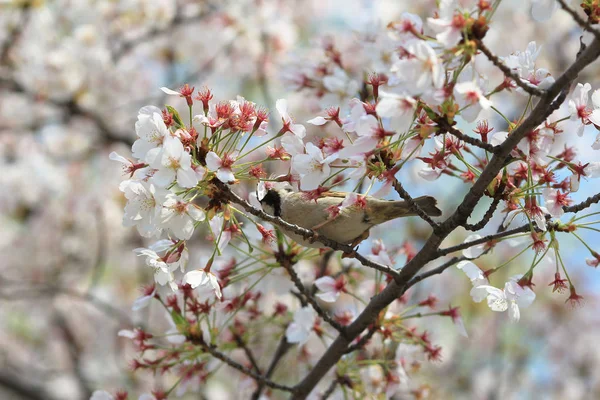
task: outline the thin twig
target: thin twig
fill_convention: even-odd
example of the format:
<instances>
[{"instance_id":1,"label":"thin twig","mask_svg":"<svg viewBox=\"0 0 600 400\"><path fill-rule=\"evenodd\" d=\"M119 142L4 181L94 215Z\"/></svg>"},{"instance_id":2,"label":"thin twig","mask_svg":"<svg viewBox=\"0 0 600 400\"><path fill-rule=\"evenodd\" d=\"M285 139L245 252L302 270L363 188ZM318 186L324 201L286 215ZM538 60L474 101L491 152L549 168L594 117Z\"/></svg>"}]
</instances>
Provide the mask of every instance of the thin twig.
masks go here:
<instances>
[{"instance_id":1,"label":"thin twig","mask_svg":"<svg viewBox=\"0 0 600 400\"><path fill-rule=\"evenodd\" d=\"M593 204L600 202L600 193L597 194L589 197L584 201L580 203L571 206L565 207L563 207L563 211L567 213L574 212L572 213L578 212L590 207Z\"/></svg>"},{"instance_id":2,"label":"thin twig","mask_svg":"<svg viewBox=\"0 0 600 400\"><path fill-rule=\"evenodd\" d=\"M505 231L488 235L478 239L450 247L439 249L437 252L437 256L439 257L447 255L457 251L463 250L477 245L486 243L492 241L515 234L522 233L529 231L532 227L528 224L525 224L520 227Z\"/></svg>"},{"instance_id":3,"label":"thin twig","mask_svg":"<svg viewBox=\"0 0 600 400\"><path fill-rule=\"evenodd\" d=\"M452 126L445 117L439 116L435 121L441 129L440 133L447 132L451 134L464 142L468 143L474 146L478 147L487 151L493 153L497 151L496 147L490 144L491 143L486 143L481 140L464 134L457 129Z\"/></svg>"},{"instance_id":4,"label":"thin twig","mask_svg":"<svg viewBox=\"0 0 600 400\"><path fill-rule=\"evenodd\" d=\"M475 39L478 49L482 51L491 62L504 73L507 77L511 79L520 87L526 92L532 95L540 97L546 93L544 91L529 83L524 81L508 67L495 55L486 47L480 39Z\"/></svg>"},{"instance_id":5,"label":"thin twig","mask_svg":"<svg viewBox=\"0 0 600 400\"><path fill-rule=\"evenodd\" d=\"M278 364L287 352L288 350L292 348L292 344L288 343L285 332L281 335L281 338L265 375L266 379L270 379L276 368ZM250 399L254 400L258 400L262 391L264 388L264 384L260 383Z\"/></svg>"},{"instance_id":6,"label":"thin twig","mask_svg":"<svg viewBox=\"0 0 600 400\"><path fill-rule=\"evenodd\" d=\"M287 231L295 233L301 236L305 239L315 241L321 243L334 250L343 251L347 257L355 258L365 266L371 268L375 269L391 276L395 279L399 276L398 272L390 267L375 262L368 259L357 252L350 246L341 244L315 232L289 223L281 218L270 215L261 210L255 208L250 204L235 193L226 185L216 180L212 181L223 193L228 199L234 203L241 205L247 212L262 219L280 227Z\"/></svg>"},{"instance_id":7,"label":"thin twig","mask_svg":"<svg viewBox=\"0 0 600 400\"><path fill-rule=\"evenodd\" d=\"M506 185L506 181L501 181L500 185L497 189L492 202L490 206L482 218L478 223L473 224L465 223L464 225L465 229L472 231L477 231L485 227L490 220L493 216L503 196L504 189Z\"/></svg>"},{"instance_id":8,"label":"thin twig","mask_svg":"<svg viewBox=\"0 0 600 400\"><path fill-rule=\"evenodd\" d=\"M262 375L257 373L250 369L238 363L223 353L217 350L215 346L205 344L201 344L203 349L215 357L231 367L253 378L257 381L265 385L274 389L291 392L293 391L293 388L289 386L279 384L270 380Z\"/></svg>"},{"instance_id":9,"label":"thin twig","mask_svg":"<svg viewBox=\"0 0 600 400\"><path fill-rule=\"evenodd\" d=\"M361 337L357 342L347 347L346 351L345 349L345 354L348 354L361 349L369 342L374 335L379 329L379 325L373 324L368 330L366 334Z\"/></svg>"},{"instance_id":10,"label":"thin twig","mask_svg":"<svg viewBox=\"0 0 600 400\"><path fill-rule=\"evenodd\" d=\"M407 202L410 207L411 211L412 211L425 221L433 228L434 232L439 228L439 225L429 217L425 211L420 207L410 195L403 187L401 183L396 179L394 179L393 184L394 189L398 193L401 198Z\"/></svg>"},{"instance_id":11,"label":"thin twig","mask_svg":"<svg viewBox=\"0 0 600 400\"><path fill-rule=\"evenodd\" d=\"M323 394L321 398L321 400L325 400L329 398L332 395L336 388L339 382L338 383L338 379L334 379L331 383L327 389Z\"/></svg>"},{"instance_id":12,"label":"thin twig","mask_svg":"<svg viewBox=\"0 0 600 400\"><path fill-rule=\"evenodd\" d=\"M252 352L241 336L239 334L235 333L233 336L235 341L238 346L239 347L243 350L255 371L259 374L262 374L261 370Z\"/></svg>"},{"instance_id":13,"label":"thin twig","mask_svg":"<svg viewBox=\"0 0 600 400\"><path fill-rule=\"evenodd\" d=\"M290 257L289 257L284 254L277 253L276 256L277 260L282 267L287 271L296 287L306 300L322 319L343 335L345 328L331 317L328 312L321 307L315 298L305 286L304 286L296 272L293 268Z\"/></svg>"},{"instance_id":14,"label":"thin twig","mask_svg":"<svg viewBox=\"0 0 600 400\"><path fill-rule=\"evenodd\" d=\"M589 22L585 20L563 0L557 0L563 9L565 11L575 20L580 27L594 35L596 39L600 40L600 32L593 28Z\"/></svg>"}]
</instances>

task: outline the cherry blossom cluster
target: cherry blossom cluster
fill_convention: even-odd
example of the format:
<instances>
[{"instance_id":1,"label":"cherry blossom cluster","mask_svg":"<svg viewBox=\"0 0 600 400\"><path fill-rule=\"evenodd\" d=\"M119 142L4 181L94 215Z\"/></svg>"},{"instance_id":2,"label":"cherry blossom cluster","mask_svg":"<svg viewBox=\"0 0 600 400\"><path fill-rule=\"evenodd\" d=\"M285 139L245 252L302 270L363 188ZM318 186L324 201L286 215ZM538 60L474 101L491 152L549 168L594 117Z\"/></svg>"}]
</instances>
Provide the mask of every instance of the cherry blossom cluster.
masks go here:
<instances>
[{"instance_id":1,"label":"cherry blossom cluster","mask_svg":"<svg viewBox=\"0 0 600 400\"><path fill-rule=\"evenodd\" d=\"M276 380L260 366L253 354L269 348L252 341L258 334L281 338L281 346L274 350L273 365L294 345L300 362L296 372L307 373L321 354L314 349L332 346L369 308L368 299L382 294L401 279L404 268L416 259L417 251L411 241L390 250L377 238L366 255L344 252L351 259L332 258L332 253L305 248L284 236L287 222L261 212L261 203L268 189L285 184L302 193L308 203L334 188L348 190L346 198L327 210L331 221L345 209L365 209L365 195L385 197L395 190L421 217L423 213L397 180L403 168L419 167L418 176L428 182L449 176L474 187L534 110L535 102L560 81L537 62L541 51L535 42L504 57L494 57L482 43L495 9L491 2L442 1L435 15L425 20L407 12L376 35L377 49L387 54L371 54L375 72L358 74L345 61L345 54L330 40L324 41L322 61L295 72L296 88L318 97L323 110L305 123L292 117L293 106L284 99L275 101L276 115L244 98L217 101L208 87L197 90L187 84L177 90L162 88L173 99L184 99L187 109L144 107L138 113L131 159L111 152L110 158L122 164L127 178L119 186L126 200L123 224L136 227L141 236L159 240L135 251L154 272L154 281L133 304L137 311L155 300L164 310L171 329L156 335L142 329L120 331L120 335L131 339L139 352L132 369L174 374L175 383L144 398L165 399L172 393L198 389L224 364L246 375L244 390L255 397L278 390L296 393L285 370ZM569 145L572 135L588 141L591 154L600 149L600 135L590 132L600 127L600 92L587 83L576 83L565 104L527 132L514 148L484 193L493 201L481 224L462 223L462 227L475 232L460 245L434 250L439 257L464 251L438 268L456 264L472 282L471 296L476 303L485 300L492 311L506 312L515 323L535 298L533 276L550 262L555 268L552 292L569 292L567 301L576 306L581 302L559 248L560 235L570 235L580 241L589 255L585 263L597 268L600 255L577 234L598 222L582 222L595 213L565 217L566 213L584 210L595 201L579 209L572 198L583 182L600 176L600 163ZM435 316L449 316L461 334L467 334L457 307L440 307L434 294L422 299L405 291L375 316L363 334L352 337L346 356L337 361L331 375L331 390L343 394L419 395L426 388L413 378L424 359L439 360L443 355L427 331L411 325L407 320ZM500 243L513 241L519 252L492 269L483 270L476 264ZM491 275L528 255L532 260L499 288ZM485 56L506 75L493 85L475 61ZM503 108L506 96L525 105L516 116ZM125 394L96 393L94 400L126 398ZM437 222L424 218L436 234L442 229ZM488 224L496 214L498 224Z\"/></svg>"}]
</instances>

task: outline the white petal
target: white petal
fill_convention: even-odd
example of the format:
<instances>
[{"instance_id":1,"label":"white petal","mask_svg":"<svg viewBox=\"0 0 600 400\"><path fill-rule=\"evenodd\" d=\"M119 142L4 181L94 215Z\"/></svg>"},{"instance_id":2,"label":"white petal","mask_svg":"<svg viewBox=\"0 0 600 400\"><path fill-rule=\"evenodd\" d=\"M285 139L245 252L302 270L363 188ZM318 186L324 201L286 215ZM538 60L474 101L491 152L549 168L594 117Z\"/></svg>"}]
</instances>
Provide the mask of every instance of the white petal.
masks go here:
<instances>
[{"instance_id":1,"label":"white petal","mask_svg":"<svg viewBox=\"0 0 600 400\"><path fill-rule=\"evenodd\" d=\"M225 183L232 183L235 181L235 177L231 169L225 168L219 168L216 174L217 178L222 182Z\"/></svg>"},{"instance_id":2,"label":"white petal","mask_svg":"<svg viewBox=\"0 0 600 400\"><path fill-rule=\"evenodd\" d=\"M195 271L190 271L186 273L183 279L183 283L188 284L193 288L195 288L208 282L208 278L206 273L202 270L193 270Z\"/></svg>"},{"instance_id":3,"label":"white petal","mask_svg":"<svg viewBox=\"0 0 600 400\"><path fill-rule=\"evenodd\" d=\"M165 94L172 95L180 96L181 94L181 93L165 87L161 87L161 89Z\"/></svg>"},{"instance_id":4,"label":"white petal","mask_svg":"<svg viewBox=\"0 0 600 400\"><path fill-rule=\"evenodd\" d=\"M213 172L218 170L222 164L222 161L219 156L215 153L211 151L206 155L206 165L209 170L209 171L213 171Z\"/></svg>"},{"instance_id":5,"label":"white petal","mask_svg":"<svg viewBox=\"0 0 600 400\"><path fill-rule=\"evenodd\" d=\"M307 123L314 125L319 126L323 125L327 123L327 121L324 117L320 116L318 116L314 118L307 121Z\"/></svg>"}]
</instances>

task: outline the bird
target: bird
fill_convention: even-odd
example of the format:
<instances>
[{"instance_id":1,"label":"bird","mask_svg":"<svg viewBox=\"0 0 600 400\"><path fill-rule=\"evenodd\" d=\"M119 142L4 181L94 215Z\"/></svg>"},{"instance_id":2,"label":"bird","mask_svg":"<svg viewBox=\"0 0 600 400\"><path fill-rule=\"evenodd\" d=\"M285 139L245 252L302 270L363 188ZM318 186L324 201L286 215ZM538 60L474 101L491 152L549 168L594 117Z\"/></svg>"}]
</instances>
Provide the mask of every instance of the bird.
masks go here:
<instances>
[{"instance_id":1,"label":"bird","mask_svg":"<svg viewBox=\"0 0 600 400\"><path fill-rule=\"evenodd\" d=\"M350 245L354 247L369 236L369 231L372 227L397 218L412 216L416 215L412 210L408 202L399 200L383 200L367 195L362 198L364 207L352 206L341 209L338 215L333 218L330 209L339 206L349 193L344 192L328 191L321 193L316 199L310 198L304 193L295 191L288 187L266 190L263 197L259 200L264 211L269 214L278 217L291 224L314 231L318 234L341 244ZM413 200L428 216L439 216L443 213L437 207L437 200L430 196L422 196ZM324 245L309 239L304 239L301 235L284 230L285 234L296 242L306 247L313 248L320 248Z\"/></svg>"}]
</instances>

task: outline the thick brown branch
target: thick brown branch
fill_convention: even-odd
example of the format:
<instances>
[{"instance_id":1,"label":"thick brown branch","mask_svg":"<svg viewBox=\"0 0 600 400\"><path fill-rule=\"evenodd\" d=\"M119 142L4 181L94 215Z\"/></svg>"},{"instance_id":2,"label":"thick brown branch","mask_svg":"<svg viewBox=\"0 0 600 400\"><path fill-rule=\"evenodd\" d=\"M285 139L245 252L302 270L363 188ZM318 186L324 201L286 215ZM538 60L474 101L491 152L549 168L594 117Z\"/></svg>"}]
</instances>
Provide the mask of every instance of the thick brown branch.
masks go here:
<instances>
[{"instance_id":1,"label":"thick brown branch","mask_svg":"<svg viewBox=\"0 0 600 400\"><path fill-rule=\"evenodd\" d=\"M369 326L379 313L406 290L410 281L425 264L438 257L437 250L443 239L457 227L465 222L488 186L504 166L505 161L514 147L521 141L526 134L544 121L554 110L564 98L566 91L579 72L597 58L600 53L600 40L595 40L555 82L547 91L527 118L509 136L490 161L476 182L465 196L462 202L453 215L448 218L440 227L439 231L433 233L418 253L401 269L399 278L393 281L379 294L375 296L359 316L347 328L347 337L338 336L303 380L295 386L293 399L304 399L328 371L344 355L347 348L354 339L365 329ZM560 94L559 99L554 100Z\"/></svg>"}]
</instances>

